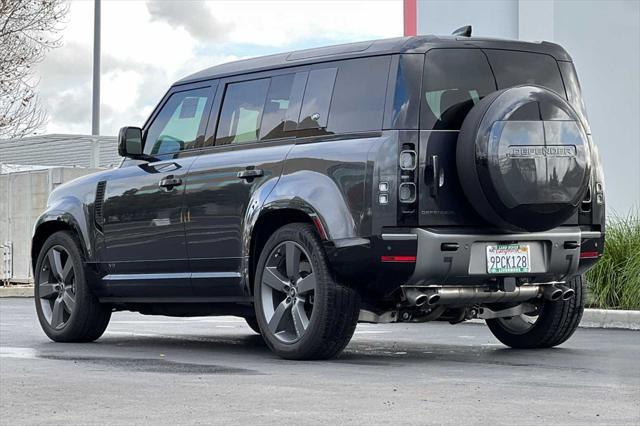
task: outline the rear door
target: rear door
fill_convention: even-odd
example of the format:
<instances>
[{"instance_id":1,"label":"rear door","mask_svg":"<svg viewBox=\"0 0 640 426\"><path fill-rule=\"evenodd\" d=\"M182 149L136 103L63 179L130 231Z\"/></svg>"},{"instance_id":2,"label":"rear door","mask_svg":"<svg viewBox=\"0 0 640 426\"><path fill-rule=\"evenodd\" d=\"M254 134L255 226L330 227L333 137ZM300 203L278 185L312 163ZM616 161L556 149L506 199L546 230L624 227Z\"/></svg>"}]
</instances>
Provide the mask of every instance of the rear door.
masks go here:
<instances>
[{"instance_id":1,"label":"rear door","mask_svg":"<svg viewBox=\"0 0 640 426\"><path fill-rule=\"evenodd\" d=\"M221 301L247 297L248 289L243 286L242 278L247 259L243 258L243 247L248 247L251 237L242 233L246 226L279 179L285 158L293 145L301 108L303 92L310 74L305 69L258 76L229 78L222 81L214 110L219 111L212 119L207 138L209 147L196 160L191 168L186 190L187 223L186 227L187 247L192 273L192 281L196 295L220 298Z\"/></svg>"},{"instance_id":2,"label":"rear door","mask_svg":"<svg viewBox=\"0 0 640 426\"><path fill-rule=\"evenodd\" d=\"M460 128L468 112L484 97L494 91L525 84L539 85L554 91L566 99L566 95L558 64L552 56L531 52L497 49L434 49L427 52L425 60L420 127L420 165L423 178L420 187L419 203L420 207L419 225L481 225L483 221L468 202L459 183L456 159L456 143Z\"/></svg>"}]
</instances>

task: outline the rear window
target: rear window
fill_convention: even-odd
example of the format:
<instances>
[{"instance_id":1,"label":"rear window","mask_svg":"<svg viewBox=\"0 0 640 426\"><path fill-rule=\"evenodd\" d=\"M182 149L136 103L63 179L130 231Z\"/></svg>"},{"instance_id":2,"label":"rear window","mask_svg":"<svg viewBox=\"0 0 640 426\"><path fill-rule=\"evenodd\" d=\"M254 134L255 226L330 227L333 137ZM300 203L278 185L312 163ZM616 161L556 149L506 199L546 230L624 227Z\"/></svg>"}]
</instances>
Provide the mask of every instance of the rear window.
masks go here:
<instances>
[{"instance_id":1,"label":"rear window","mask_svg":"<svg viewBox=\"0 0 640 426\"><path fill-rule=\"evenodd\" d=\"M530 84L542 86L554 91L561 96L566 98L563 83L557 63L554 58L548 55L528 52L501 50L489 50L484 50L488 57L495 75L498 89L502 89L524 84Z\"/></svg>"},{"instance_id":2,"label":"rear window","mask_svg":"<svg viewBox=\"0 0 640 426\"><path fill-rule=\"evenodd\" d=\"M479 49L436 49L429 51L426 55L426 64L424 73L423 92L423 104L421 122L421 128L426 129L449 130L459 130L468 111L485 96L496 90L495 81L485 55Z\"/></svg>"},{"instance_id":3,"label":"rear window","mask_svg":"<svg viewBox=\"0 0 640 426\"><path fill-rule=\"evenodd\" d=\"M420 128L430 130L459 130L469 110L485 96L494 91L519 85L530 84L545 87L566 98L563 82L558 65L555 59L549 55L536 53L505 50L485 49L434 49L427 52L425 61Z\"/></svg>"}]
</instances>

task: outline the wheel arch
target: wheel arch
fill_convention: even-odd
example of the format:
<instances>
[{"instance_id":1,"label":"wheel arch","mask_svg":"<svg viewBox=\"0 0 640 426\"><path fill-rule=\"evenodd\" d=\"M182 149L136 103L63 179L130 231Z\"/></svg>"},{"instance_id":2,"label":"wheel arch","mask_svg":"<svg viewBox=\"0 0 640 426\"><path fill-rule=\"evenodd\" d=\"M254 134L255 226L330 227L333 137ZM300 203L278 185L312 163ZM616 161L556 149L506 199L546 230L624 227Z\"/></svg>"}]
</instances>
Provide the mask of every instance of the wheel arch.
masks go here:
<instances>
[{"instance_id":1,"label":"wheel arch","mask_svg":"<svg viewBox=\"0 0 640 426\"><path fill-rule=\"evenodd\" d=\"M35 269L39 254L46 240L55 233L61 231L68 231L74 236L79 244L81 253L84 259L88 258L90 254L89 248L84 237L80 226L74 217L68 213L60 213L56 214L52 212L46 212L35 222L31 247L31 262L33 271L35 277Z\"/></svg>"}]
</instances>

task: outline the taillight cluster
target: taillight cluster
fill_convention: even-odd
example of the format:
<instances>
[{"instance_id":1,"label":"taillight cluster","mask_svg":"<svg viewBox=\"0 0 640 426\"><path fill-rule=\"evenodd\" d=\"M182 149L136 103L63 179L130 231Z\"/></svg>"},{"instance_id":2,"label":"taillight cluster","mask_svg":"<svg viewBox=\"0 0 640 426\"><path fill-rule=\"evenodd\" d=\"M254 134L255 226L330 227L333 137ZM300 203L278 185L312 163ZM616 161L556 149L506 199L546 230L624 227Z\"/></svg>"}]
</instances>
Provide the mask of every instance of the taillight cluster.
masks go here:
<instances>
[{"instance_id":1,"label":"taillight cluster","mask_svg":"<svg viewBox=\"0 0 640 426\"><path fill-rule=\"evenodd\" d=\"M418 158L415 149L415 145L411 143L403 143L399 155L399 176L398 199L399 203L398 214L398 220L400 224L411 225L416 224L417 198L416 173L418 166Z\"/></svg>"}]
</instances>

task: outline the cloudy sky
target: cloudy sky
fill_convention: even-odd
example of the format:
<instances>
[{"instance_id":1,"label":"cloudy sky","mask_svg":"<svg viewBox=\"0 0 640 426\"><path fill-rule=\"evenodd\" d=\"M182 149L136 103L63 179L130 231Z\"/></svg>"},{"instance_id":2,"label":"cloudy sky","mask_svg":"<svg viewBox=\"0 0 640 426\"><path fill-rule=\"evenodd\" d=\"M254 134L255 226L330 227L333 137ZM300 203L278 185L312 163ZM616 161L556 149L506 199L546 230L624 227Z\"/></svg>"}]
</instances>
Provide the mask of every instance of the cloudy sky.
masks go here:
<instances>
[{"instance_id":1,"label":"cloudy sky","mask_svg":"<svg viewBox=\"0 0 640 426\"><path fill-rule=\"evenodd\" d=\"M311 1L194 1L152 0L146 1L102 0L102 64L101 135L115 135L120 127L126 125L141 125L171 83L186 75L207 67L232 60L304 48L362 40L402 36L402 0L344 1L337 0ZM93 0L70 1L70 11L62 35L63 46L50 52L37 69L40 97L48 111L49 119L45 132L87 134L91 133L91 87L93 27Z\"/></svg>"}]
</instances>

